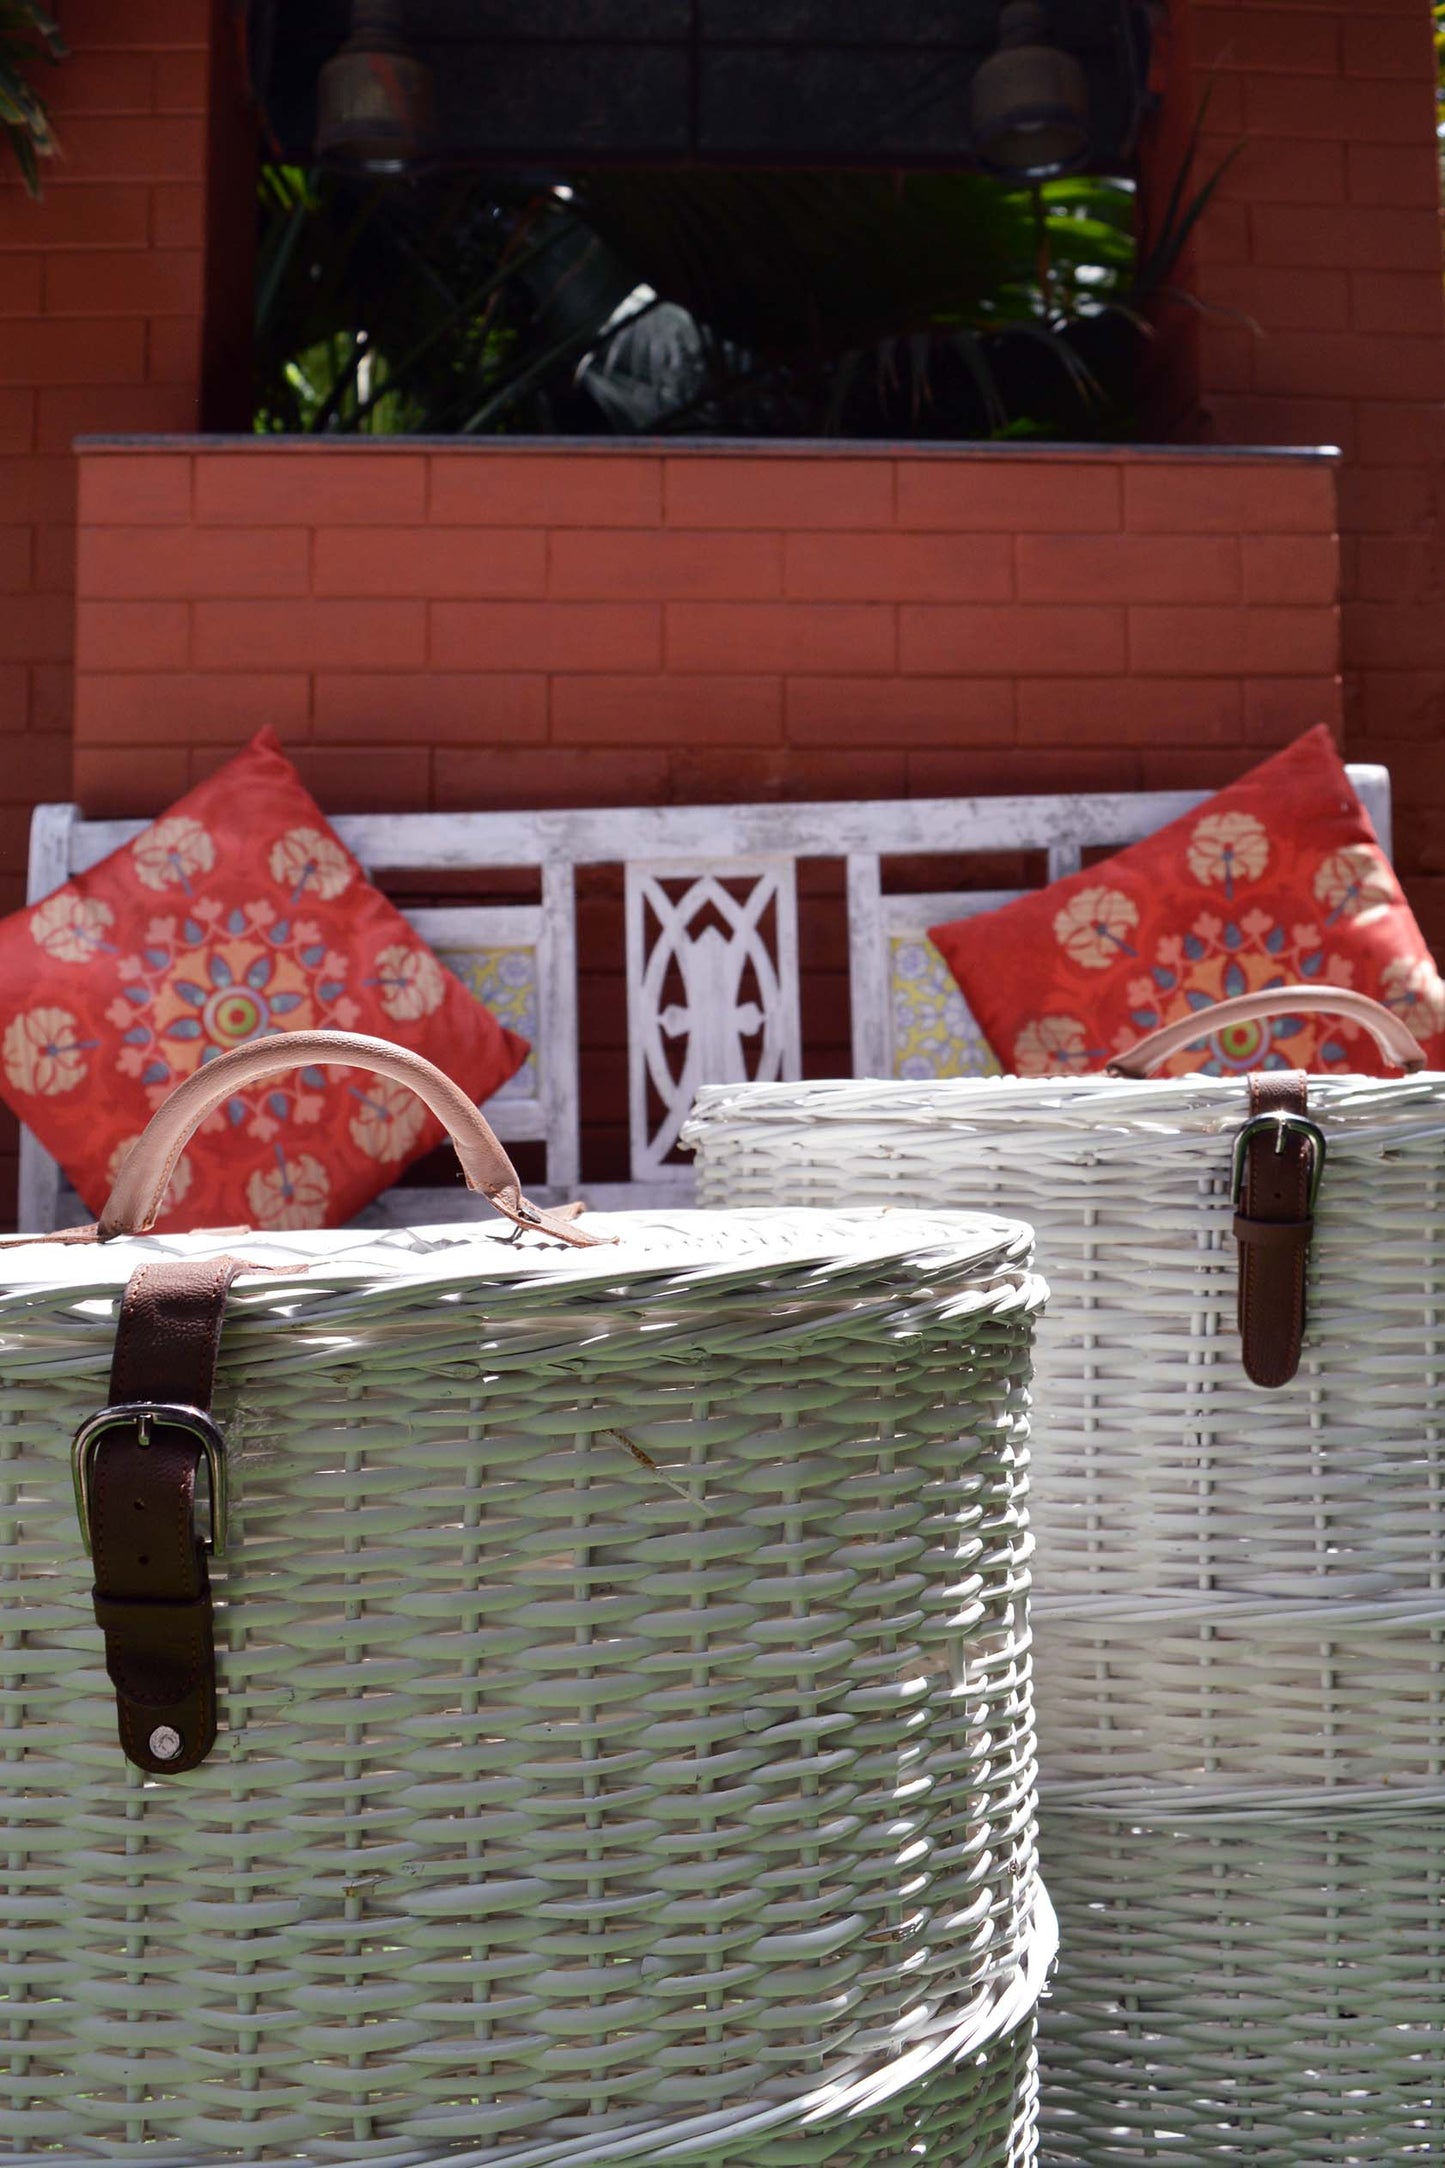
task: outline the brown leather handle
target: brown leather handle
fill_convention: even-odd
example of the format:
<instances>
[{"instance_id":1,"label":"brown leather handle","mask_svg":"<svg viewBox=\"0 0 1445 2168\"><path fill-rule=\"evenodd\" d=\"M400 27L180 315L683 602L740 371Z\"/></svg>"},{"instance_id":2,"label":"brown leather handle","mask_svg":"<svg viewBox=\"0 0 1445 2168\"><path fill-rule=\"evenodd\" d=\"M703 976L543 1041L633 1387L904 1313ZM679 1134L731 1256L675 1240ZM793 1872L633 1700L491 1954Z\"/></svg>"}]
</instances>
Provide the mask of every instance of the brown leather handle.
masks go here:
<instances>
[{"instance_id":1,"label":"brown leather handle","mask_svg":"<svg viewBox=\"0 0 1445 2168\"><path fill-rule=\"evenodd\" d=\"M143 1234L153 1226L181 1152L198 1127L239 1089L293 1069L310 1066L348 1066L373 1072L414 1091L449 1132L470 1189L485 1194L498 1211L521 1227L541 1228L574 1246L592 1246L599 1238L585 1234L560 1217L544 1213L524 1200L515 1168L487 1121L461 1088L422 1056L382 1039L333 1031L307 1031L272 1035L233 1049L186 1078L161 1105L126 1159L98 1223L99 1240Z\"/></svg>"},{"instance_id":2,"label":"brown leather handle","mask_svg":"<svg viewBox=\"0 0 1445 2168\"><path fill-rule=\"evenodd\" d=\"M1233 1024L1303 1013L1326 1013L1346 1017L1367 1029L1384 1057L1409 1075L1426 1067L1427 1054L1403 1021L1384 1006L1357 992L1336 986L1299 984L1269 989L1227 1000L1154 1031L1107 1065L1107 1074L1128 1078L1146 1078L1172 1055Z\"/></svg>"}]
</instances>

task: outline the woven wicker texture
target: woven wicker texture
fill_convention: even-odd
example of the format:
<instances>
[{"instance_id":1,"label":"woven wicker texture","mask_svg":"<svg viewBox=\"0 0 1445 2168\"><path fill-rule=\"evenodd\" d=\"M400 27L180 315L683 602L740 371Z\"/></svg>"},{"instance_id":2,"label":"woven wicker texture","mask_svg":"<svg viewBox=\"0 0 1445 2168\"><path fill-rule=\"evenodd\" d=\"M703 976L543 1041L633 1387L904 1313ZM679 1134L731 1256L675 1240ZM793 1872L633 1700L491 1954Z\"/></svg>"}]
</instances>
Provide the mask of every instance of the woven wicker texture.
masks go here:
<instances>
[{"instance_id":1,"label":"woven wicker texture","mask_svg":"<svg viewBox=\"0 0 1445 2168\"><path fill-rule=\"evenodd\" d=\"M261 1236L230 1245L262 1267L232 1292L217 1397L232 1473L232 1546L216 1577L225 1727L213 1760L185 1777L148 1782L120 1756L69 1490L68 1434L104 1400L116 1291L139 1259L223 1247L195 1236L0 1257L0 1958L7 1999L0 2106L8 2157L287 2158L548 2168L591 2162L898 2162L922 2141L942 2159L1011 2168L1033 2157L1032 2009L1053 1944L1037 1878L1027 1615L1027 1363L1041 1291L1019 1226L954 1216L763 1214L598 1221L620 1246L577 1253L468 1229L407 1236Z\"/></svg>"},{"instance_id":2,"label":"woven wicker texture","mask_svg":"<svg viewBox=\"0 0 1445 2168\"><path fill-rule=\"evenodd\" d=\"M1059 1972L1043 2018L1043 2159L1076 2168L1154 2161L1235 2161L1287 2168L1440 2160L1445 2136L1440 2030L1445 1999L1445 1937L1440 1916L1445 1815L1377 1812L1272 1821L1222 1815L1157 1824L1095 1816L1049 1819L1044 1863L1066 1924Z\"/></svg>"},{"instance_id":3,"label":"woven wicker texture","mask_svg":"<svg viewBox=\"0 0 1445 2168\"><path fill-rule=\"evenodd\" d=\"M850 1084L716 1089L703 1094L691 1130L705 1202L965 1204L1028 1213L1054 1297L1039 1334L1033 1518L1045 1865L1059 1910L1065 1963L1044 2020L1045 2161L1227 2160L1254 2151L1279 2163L1382 2162L1445 2142L1445 1077L1396 1082L1311 1080L1310 1102L1330 1141L1311 1268L1310 1331L1298 1380L1275 1393L1252 1387L1240 1369L1229 1179L1232 1137L1249 1114L1244 1080ZM1319 1817L1342 1817L1355 1851L1321 1842ZM1234 1939L1211 1971L1210 1937L1224 1918ZM1089 2141L1055 2152L1055 2132L1077 2128ZM1241 2114L1268 2137L1240 2137Z\"/></svg>"}]
</instances>

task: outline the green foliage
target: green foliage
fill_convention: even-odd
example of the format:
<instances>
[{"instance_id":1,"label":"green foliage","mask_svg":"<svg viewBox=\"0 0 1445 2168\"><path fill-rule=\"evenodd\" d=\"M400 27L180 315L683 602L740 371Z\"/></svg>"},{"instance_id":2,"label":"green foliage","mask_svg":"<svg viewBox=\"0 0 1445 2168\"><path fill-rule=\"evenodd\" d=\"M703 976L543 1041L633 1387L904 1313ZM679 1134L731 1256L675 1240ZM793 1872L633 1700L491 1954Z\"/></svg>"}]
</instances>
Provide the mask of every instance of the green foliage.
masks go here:
<instances>
[{"instance_id":1,"label":"green foliage","mask_svg":"<svg viewBox=\"0 0 1445 2168\"><path fill-rule=\"evenodd\" d=\"M1113 403L1070 339L1075 327L1130 291L1134 258L1132 192L1119 182L1077 181L1012 192L976 174L788 174L699 171L669 175L597 172L578 187L578 210L646 285L698 327L692 394L651 424L743 433L987 435L1024 426L1046 433L1068 413L1091 435Z\"/></svg>"},{"instance_id":2,"label":"green foliage","mask_svg":"<svg viewBox=\"0 0 1445 2168\"><path fill-rule=\"evenodd\" d=\"M502 425L514 411L546 431L552 387L565 383L633 282L552 192L449 174L418 188L271 166L261 177L262 234L257 295L257 428L288 432L449 433Z\"/></svg>"},{"instance_id":3,"label":"green foliage","mask_svg":"<svg viewBox=\"0 0 1445 2168\"><path fill-rule=\"evenodd\" d=\"M8 139L30 194L39 195L39 159L55 156L57 148L46 107L31 81L37 61L59 62L67 52L57 24L38 0L0 0L0 127Z\"/></svg>"},{"instance_id":4,"label":"green foliage","mask_svg":"<svg viewBox=\"0 0 1445 2168\"><path fill-rule=\"evenodd\" d=\"M1191 195L1186 164L1155 235L1138 244L1133 186L1116 179L1083 176L1014 191L976 174L594 171L567 188L452 172L418 182L360 181L273 167L264 175L257 327L258 429L309 432L427 433L632 431L823 436L1127 436L1134 426L1133 399L1148 323L1219 176Z\"/></svg>"}]
</instances>

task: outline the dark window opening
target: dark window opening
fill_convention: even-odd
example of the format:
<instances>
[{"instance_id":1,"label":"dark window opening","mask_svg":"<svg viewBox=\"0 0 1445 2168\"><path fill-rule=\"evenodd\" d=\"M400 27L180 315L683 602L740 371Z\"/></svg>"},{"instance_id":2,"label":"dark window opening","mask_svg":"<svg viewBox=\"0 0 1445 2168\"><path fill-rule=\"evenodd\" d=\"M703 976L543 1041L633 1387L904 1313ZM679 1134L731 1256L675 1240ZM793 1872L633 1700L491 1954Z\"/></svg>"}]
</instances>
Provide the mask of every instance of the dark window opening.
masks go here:
<instances>
[{"instance_id":1,"label":"dark window opening","mask_svg":"<svg viewBox=\"0 0 1445 2168\"><path fill-rule=\"evenodd\" d=\"M866 0L844 10L813 0L340 0L256 1L250 59L271 147L261 184L255 427L283 433L1092 440L1135 435L1147 320L1168 284L1190 217L1182 196L1170 230L1138 249L1131 164L1147 69L1148 13L1132 0ZM981 170L985 124L1034 97L1041 105L1020 141L1079 170L1020 180ZM1084 132L1068 138L1070 100Z\"/></svg>"}]
</instances>

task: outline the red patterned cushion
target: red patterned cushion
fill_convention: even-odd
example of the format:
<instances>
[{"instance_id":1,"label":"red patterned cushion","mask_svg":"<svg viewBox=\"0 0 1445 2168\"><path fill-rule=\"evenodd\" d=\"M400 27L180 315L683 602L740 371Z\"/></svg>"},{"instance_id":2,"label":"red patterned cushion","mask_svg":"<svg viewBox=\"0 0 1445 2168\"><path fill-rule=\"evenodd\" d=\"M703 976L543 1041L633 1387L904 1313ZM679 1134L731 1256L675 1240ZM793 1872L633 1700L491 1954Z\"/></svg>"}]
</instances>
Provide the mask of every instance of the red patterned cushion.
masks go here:
<instances>
[{"instance_id":1,"label":"red patterned cushion","mask_svg":"<svg viewBox=\"0 0 1445 2168\"><path fill-rule=\"evenodd\" d=\"M528 1052L428 950L340 842L269 731L124 847L35 906L0 922L0 1090L58 1161L88 1206L98 1212L120 1165L153 1111L181 1079L231 1046L284 1030L327 1028L374 1033L416 1050L450 1073L480 1103L513 1074ZM441 1128L412 1093L351 1070L311 1068L238 1094L195 1137L177 1167L160 1227L340 1225L442 1138Z\"/></svg>"},{"instance_id":2,"label":"red patterned cushion","mask_svg":"<svg viewBox=\"0 0 1445 2168\"><path fill-rule=\"evenodd\" d=\"M1116 856L990 913L930 930L1004 1068L1029 1076L1095 1071L1147 1032L1229 997L1278 985L1311 981L1354 988L1383 1002L1411 1024L1437 1068L1445 1064L1445 986L1325 727L1320 726L1179 821ZM1312 1015L1226 1029L1169 1061L1165 1073L1227 1075L1262 1067L1380 1074L1386 1068L1366 1032L1341 1020Z\"/></svg>"}]
</instances>

